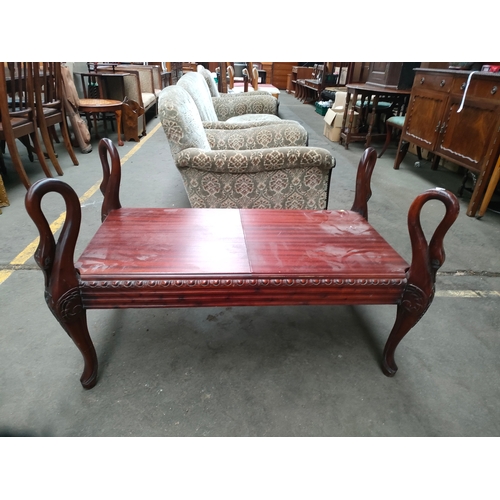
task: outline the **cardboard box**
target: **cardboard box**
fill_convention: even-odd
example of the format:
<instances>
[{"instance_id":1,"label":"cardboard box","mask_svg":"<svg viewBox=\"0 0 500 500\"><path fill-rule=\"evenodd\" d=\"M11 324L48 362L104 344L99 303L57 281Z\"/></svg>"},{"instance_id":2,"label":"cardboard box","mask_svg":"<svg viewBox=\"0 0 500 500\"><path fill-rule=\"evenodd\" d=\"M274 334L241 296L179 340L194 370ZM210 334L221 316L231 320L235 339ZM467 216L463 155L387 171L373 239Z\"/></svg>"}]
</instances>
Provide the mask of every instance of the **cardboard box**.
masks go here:
<instances>
[{"instance_id":1,"label":"cardboard box","mask_svg":"<svg viewBox=\"0 0 500 500\"><path fill-rule=\"evenodd\" d=\"M344 114L344 106L340 107L333 107L328 110L324 118L325 123L324 128L324 134L327 138L333 142L339 142L342 125L343 118ZM354 112L354 119L352 129L352 131L356 131L357 129L359 117L359 113Z\"/></svg>"},{"instance_id":2,"label":"cardboard box","mask_svg":"<svg viewBox=\"0 0 500 500\"><path fill-rule=\"evenodd\" d=\"M339 142L340 140L341 127L333 127L325 122L324 127L324 136L328 138L330 141L335 142Z\"/></svg>"},{"instance_id":3,"label":"cardboard box","mask_svg":"<svg viewBox=\"0 0 500 500\"><path fill-rule=\"evenodd\" d=\"M343 115L344 114L343 107L335 107L328 110L324 118L325 123L324 128L324 134L330 141L335 142L340 142L340 137Z\"/></svg>"}]
</instances>

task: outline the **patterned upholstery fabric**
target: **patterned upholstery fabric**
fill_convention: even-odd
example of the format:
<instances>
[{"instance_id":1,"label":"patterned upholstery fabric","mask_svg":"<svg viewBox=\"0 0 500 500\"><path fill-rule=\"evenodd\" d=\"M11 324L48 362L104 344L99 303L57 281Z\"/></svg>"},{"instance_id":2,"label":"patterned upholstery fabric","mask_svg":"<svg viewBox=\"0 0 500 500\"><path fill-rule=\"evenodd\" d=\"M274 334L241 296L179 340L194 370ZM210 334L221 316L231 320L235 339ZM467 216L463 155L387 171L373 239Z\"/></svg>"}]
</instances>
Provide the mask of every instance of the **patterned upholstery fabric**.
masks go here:
<instances>
[{"instance_id":1,"label":"patterned upholstery fabric","mask_svg":"<svg viewBox=\"0 0 500 500\"><path fill-rule=\"evenodd\" d=\"M172 86L164 89L160 95L160 116L165 133L169 142L171 151L177 164L176 156L185 149L210 150L210 146L197 108L195 104L187 92L178 90L179 88Z\"/></svg>"},{"instance_id":2,"label":"patterned upholstery fabric","mask_svg":"<svg viewBox=\"0 0 500 500\"><path fill-rule=\"evenodd\" d=\"M303 127L292 122L288 124L271 124L259 127L240 129L235 129L229 133L225 130L215 129L205 129L206 134L211 150L247 150L279 147L304 146L307 141L307 132Z\"/></svg>"},{"instance_id":3,"label":"patterned upholstery fabric","mask_svg":"<svg viewBox=\"0 0 500 500\"><path fill-rule=\"evenodd\" d=\"M212 97L218 97L221 95L220 94L210 71L208 70L203 66L202 65L198 65L197 67L197 71L203 76L206 82Z\"/></svg>"},{"instance_id":4,"label":"patterned upholstery fabric","mask_svg":"<svg viewBox=\"0 0 500 500\"><path fill-rule=\"evenodd\" d=\"M181 174L191 206L195 208L248 208L325 209L330 171L335 164L330 152L322 148L312 148L294 145L303 141L300 130L292 123L288 130L281 124L269 124L263 127L239 129L233 133L223 130L204 128L197 108L191 97L183 88L177 85L164 88L160 96L159 114L175 163Z\"/></svg>"},{"instance_id":5,"label":"patterned upholstery fabric","mask_svg":"<svg viewBox=\"0 0 500 500\"><path fill-rule=\"evenodd\" d=\"M189 93L196 104L200 113L202 120L207 122L222 121L226 121L236 116L241 117L239 120L244 120L242 115L251 114L260 114L262 120L280 120L277 116L278 103L277 99L269 95L255 96L249 97L244 95L239 98L226 98L216 97L212 98L207 83L201 73L195 72L188 72L181 77L177 83ZM249 117L247 121L255 119Z\"/></svg>"}]
</instances>

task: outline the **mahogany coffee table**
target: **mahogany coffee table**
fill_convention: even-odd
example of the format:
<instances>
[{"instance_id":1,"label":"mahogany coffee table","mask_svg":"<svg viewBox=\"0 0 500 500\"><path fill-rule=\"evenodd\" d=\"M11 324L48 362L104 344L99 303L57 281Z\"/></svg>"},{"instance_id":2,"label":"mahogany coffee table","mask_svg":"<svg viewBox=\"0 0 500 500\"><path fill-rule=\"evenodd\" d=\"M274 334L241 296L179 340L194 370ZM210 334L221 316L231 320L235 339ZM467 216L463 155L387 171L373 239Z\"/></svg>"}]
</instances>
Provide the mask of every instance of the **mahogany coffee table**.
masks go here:
<instances>
[{"instance_id":1,"label":"mahogany coffee table","mask_svg":"<svg viewBox=\"0 0 500 500\"><path fill-rule=\"evenodd\" d=\"M367 202L371 195L370 180L377 156L374 147L365 151L358 167L355 197L351 210L319 210L154 208L122 208L119 197L121 167L118 152L109 139L102 139L99 145L103 174L102 224L78 260L72 261L81 221L80 201L72 188L58 179L43 179L32 185L26 196L26 209L40 231L40 244L34 258L45 274L45 297L49 308L84 357L84 368L80 381L87 390L96 385L98 365L97 354L88 330L86 313L88 309L215 307L288 305L346 305L391 304L397 306L396 319L382 354L382 372L392 377L398 369L393 356L397 345L426 312L433 299L436 272L444 261L443 238L458 215L459 203L453 194L441 188L431 189L416 197L409 209L408 225L412 247L412 261L409 265L368 222ZM56 191L66 200L67 217L57 244L41 208L43 195ZM430 200L440 200L445 206L445 214L428 243L422 230L419 218L422 206Z\"/></svg>"},{"instance_id":2,"label":"mahogany coffee table","mask_svg":"<svg viewBox=\"0 0 500 500\"><path fill-rule=\"evenodd\" d=\"M123 142L121 138L121 125L122 105L122 101L107 99L102 99L84 98L80 100L79 111L94 115L94 124L96 136L98 140L96 119L95 115L98 113L115 112L117 124L118 144L119 146L123 146Z\"/></svg>"}]
</instances>

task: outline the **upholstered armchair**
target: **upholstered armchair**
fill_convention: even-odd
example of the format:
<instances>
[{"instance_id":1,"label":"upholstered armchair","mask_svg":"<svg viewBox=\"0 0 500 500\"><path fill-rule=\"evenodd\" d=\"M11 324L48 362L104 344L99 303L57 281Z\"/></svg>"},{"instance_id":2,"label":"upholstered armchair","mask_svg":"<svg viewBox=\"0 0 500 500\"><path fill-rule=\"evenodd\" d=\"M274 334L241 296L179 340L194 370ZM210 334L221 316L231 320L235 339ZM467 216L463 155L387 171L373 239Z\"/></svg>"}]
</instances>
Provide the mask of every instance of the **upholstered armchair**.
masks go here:
<instances>
[{"instance_id":1,"label":"upholstered armchair","mask_svg":"<svg viewBox=\"0 0 500 500\"><path fill-rule=\"evenodd\" d=\"M159 116L171 150L174 161L181 174L190 203L193 208L257 208L312 209L317 210L326 208L330 173L336 162L327 149L302 146L304 138L296 124L270 123L264 126L230 131L204 128L198 109L188 92L178 85L164 88L159 98Z\"/></svg>"},{"instance_id":2,"label":"upholstered armchair","mask_svg":"<svg viewBox=\"0 0 500 500\"><path fill-rule=\"evenodd\" d=\"M207 122L225 122L229 124L255 122L281 121L277 115L278 105L277 99L270 95L243 95L237 98L232 98L212 97L206 81L200 72L188 72L181 77L177 83L177 85L185 89L191 96L198 108L202 121Z\"/></svg>"}]
</instances>

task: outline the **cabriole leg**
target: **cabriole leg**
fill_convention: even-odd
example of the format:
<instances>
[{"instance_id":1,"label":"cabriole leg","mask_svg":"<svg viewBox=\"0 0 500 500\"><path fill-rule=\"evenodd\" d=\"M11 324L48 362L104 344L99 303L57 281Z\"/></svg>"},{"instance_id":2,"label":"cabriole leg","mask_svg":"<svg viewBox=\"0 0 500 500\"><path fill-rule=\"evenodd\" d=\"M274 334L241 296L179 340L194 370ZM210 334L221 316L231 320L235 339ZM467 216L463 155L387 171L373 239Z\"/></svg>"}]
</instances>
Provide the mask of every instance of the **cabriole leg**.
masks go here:
<instances>
[{"instance_id":1,"label":"cabriole leg","mask_svg":"<svg viewBox=\"0 0 500 500\"><path fill-rule=\"evenodd\" d=\"M394 354L397 347L400 342L404 337L416 324L427 310L431 303L433 298L433 294L429 295L425 294L421 289L413 285L409 285L404 293L402 301L397 307L396 321L386 343L383 354L382 369L383 373L388 376L394 376L398 368L394 359Z\"/></svg>"},{"instance_id":2,"label":"cabriole leg","mask_svg":"<svg viewBox=\"0 0 500 500\"><path fill-rule=\"evenodd\" d=\"M90 389L96 385L97 381L98 364L96 352L88 331L86 311L83 307L78 288L74 288L67 291L57 298L53 297L48 291L46 294L46 299L48 307L82 354L84 361L84 369L80 379L82 386L86 389Z\"/></svg>"}]
</instances>

